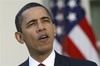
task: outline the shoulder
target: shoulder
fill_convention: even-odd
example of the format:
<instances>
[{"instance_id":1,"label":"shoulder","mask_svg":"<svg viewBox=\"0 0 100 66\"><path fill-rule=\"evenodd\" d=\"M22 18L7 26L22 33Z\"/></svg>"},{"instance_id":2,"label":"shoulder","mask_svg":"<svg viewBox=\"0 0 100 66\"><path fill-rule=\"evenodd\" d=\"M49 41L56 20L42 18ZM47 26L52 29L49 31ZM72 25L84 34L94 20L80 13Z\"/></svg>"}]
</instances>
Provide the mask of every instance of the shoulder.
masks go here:
<instances>
[{"instance_id":1,"label":"shoulder","mask_svg":"<svg viewBox=\"0 0 100 66\"><path fill-rule=\"evenodd\" d=\"M76 65L80 66L78 65L85 66L97 66L96 63L92 62L93 61L79 59L74 59L69 57L65 57L66 59L64 60L68 61L69 61L69 62L72 66Z\"/></svg>"},{"instance_id":2,"label":"shoulder","mask_svg":"<svg viewBox=\"0 0 100 66\"><path fill-rule=\"evenodd\" d=\"M56 56L61 60L62 60L62 63L65 64L69 64L71 66L97 66L96 63L95 63L91 61L78 59L74 59L69 57L57 54Z\"/></svg>"}]
</instances>

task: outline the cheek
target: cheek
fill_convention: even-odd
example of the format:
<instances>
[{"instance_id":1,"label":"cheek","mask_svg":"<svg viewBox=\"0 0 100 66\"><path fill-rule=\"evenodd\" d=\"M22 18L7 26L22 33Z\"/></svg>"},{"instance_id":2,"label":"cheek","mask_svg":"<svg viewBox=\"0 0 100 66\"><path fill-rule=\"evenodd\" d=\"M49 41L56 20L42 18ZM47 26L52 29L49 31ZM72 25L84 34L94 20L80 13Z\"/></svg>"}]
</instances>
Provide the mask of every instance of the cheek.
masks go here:
<instances>
[{"instance_id":1,"label":"cheek","mask_svg":"<svg viewBox=\"0 0 100 66\"><path fill-rule=\"evenodd\" d=\"M53 25L51 28L51 29L53 36L56 32L56 31Z\"/></svg>"},{"instance_id":2,"label":"cheek","mask_svg":"<svg viewBox=\"0 0 100 66\"><path fill-rule=\"evenodd\" d=\"M29 34L25 35L24 40L28 48L37 48L37 43L36 38L36 34L31 33L27 33Z\"/></svg>"},{"instance_id":3,"label":"cheek","mask_svg":"<svg viewBox=\"0 0 100 66\"><path fill-rule=\"evenodd\" d=\"M50 26L48 30L50 30L48 32L53 39L55 35L55 32L53 26L51 28Z\"/></svg>"},{"instance_id":4,"label":"cheek","mask_svg":"<svg viewBox=\"0 0 100 66\"><path fill-rule=\"evenodd\" d=\"M23 37L24 35L24 40L29 43L30 42L35 41L37 35L36 32L35 32L32 30L26 30L25 32L24 30Z\"/></svg>"}]
</instances>

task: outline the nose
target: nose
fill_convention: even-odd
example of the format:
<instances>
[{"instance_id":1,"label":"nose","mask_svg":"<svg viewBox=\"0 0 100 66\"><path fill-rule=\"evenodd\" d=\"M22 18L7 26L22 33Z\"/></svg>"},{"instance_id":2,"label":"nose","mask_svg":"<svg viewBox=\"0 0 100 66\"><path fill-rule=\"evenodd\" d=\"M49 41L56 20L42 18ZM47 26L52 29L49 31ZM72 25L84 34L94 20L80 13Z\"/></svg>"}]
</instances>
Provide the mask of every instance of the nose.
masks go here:
<instances>
[{"instance_id":1,"label":"nose","mask_svg":"<svg viewBox=\"0 0 100 66\"><path fill-rule=\"evenodd\" d=\"M43 23L42 25L41 21L39 24L38 22L36 33L37 31L37 33L45 30L45 27Z\"/></svg>"}]
</instances>

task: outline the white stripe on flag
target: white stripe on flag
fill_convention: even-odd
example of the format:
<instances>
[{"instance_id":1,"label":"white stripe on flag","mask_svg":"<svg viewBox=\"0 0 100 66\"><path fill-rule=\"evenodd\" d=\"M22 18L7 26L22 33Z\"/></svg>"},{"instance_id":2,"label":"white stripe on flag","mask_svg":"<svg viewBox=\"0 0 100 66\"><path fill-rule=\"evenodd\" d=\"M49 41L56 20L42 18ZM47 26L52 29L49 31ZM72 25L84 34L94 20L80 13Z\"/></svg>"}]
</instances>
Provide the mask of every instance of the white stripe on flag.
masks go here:
<instances>
[{"instance_id":1,"label":"white stripe on flag","mask_svg":"<svg viewBox=\"0 0 100 66\"><path fill-rule=\"evenodd\" d=\"M99 64L98 60L99 62L99 58L97 52L94 48L88 37L86 35L79 25L76 25L72 30L69 35L69 38L73 41L75 45L80 51L86 59L96 62L98 64Z\"/></svg>"}]
</instances>

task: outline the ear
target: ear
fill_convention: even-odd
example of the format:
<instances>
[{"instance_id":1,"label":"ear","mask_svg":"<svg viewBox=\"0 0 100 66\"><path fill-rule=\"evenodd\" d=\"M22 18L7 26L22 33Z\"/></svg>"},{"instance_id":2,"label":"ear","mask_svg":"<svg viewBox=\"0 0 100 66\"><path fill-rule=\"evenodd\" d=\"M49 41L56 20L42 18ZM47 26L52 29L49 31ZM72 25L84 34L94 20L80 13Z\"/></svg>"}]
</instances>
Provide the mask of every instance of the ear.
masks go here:
<instances>
[{"instance_id":1,"label":"ear","mask_svg":"<svg viewBox=\"0 0 100 66\"><path fill-rule=\"evenodd\" d=\"M15 32L15 37L19 43L20 42L22 45L24 43L23 36L21 32Z\"/></svg>"},{"instance_id":2,"label":"ear","mask_svg":"<svg viewBox=\"0 0 100 66\"><path fill-rule=\"evenodd\" d=\"M54 36L56 36L56 26L57 25L53 24L54 30Z\"/></svg>"}]
</instances>

